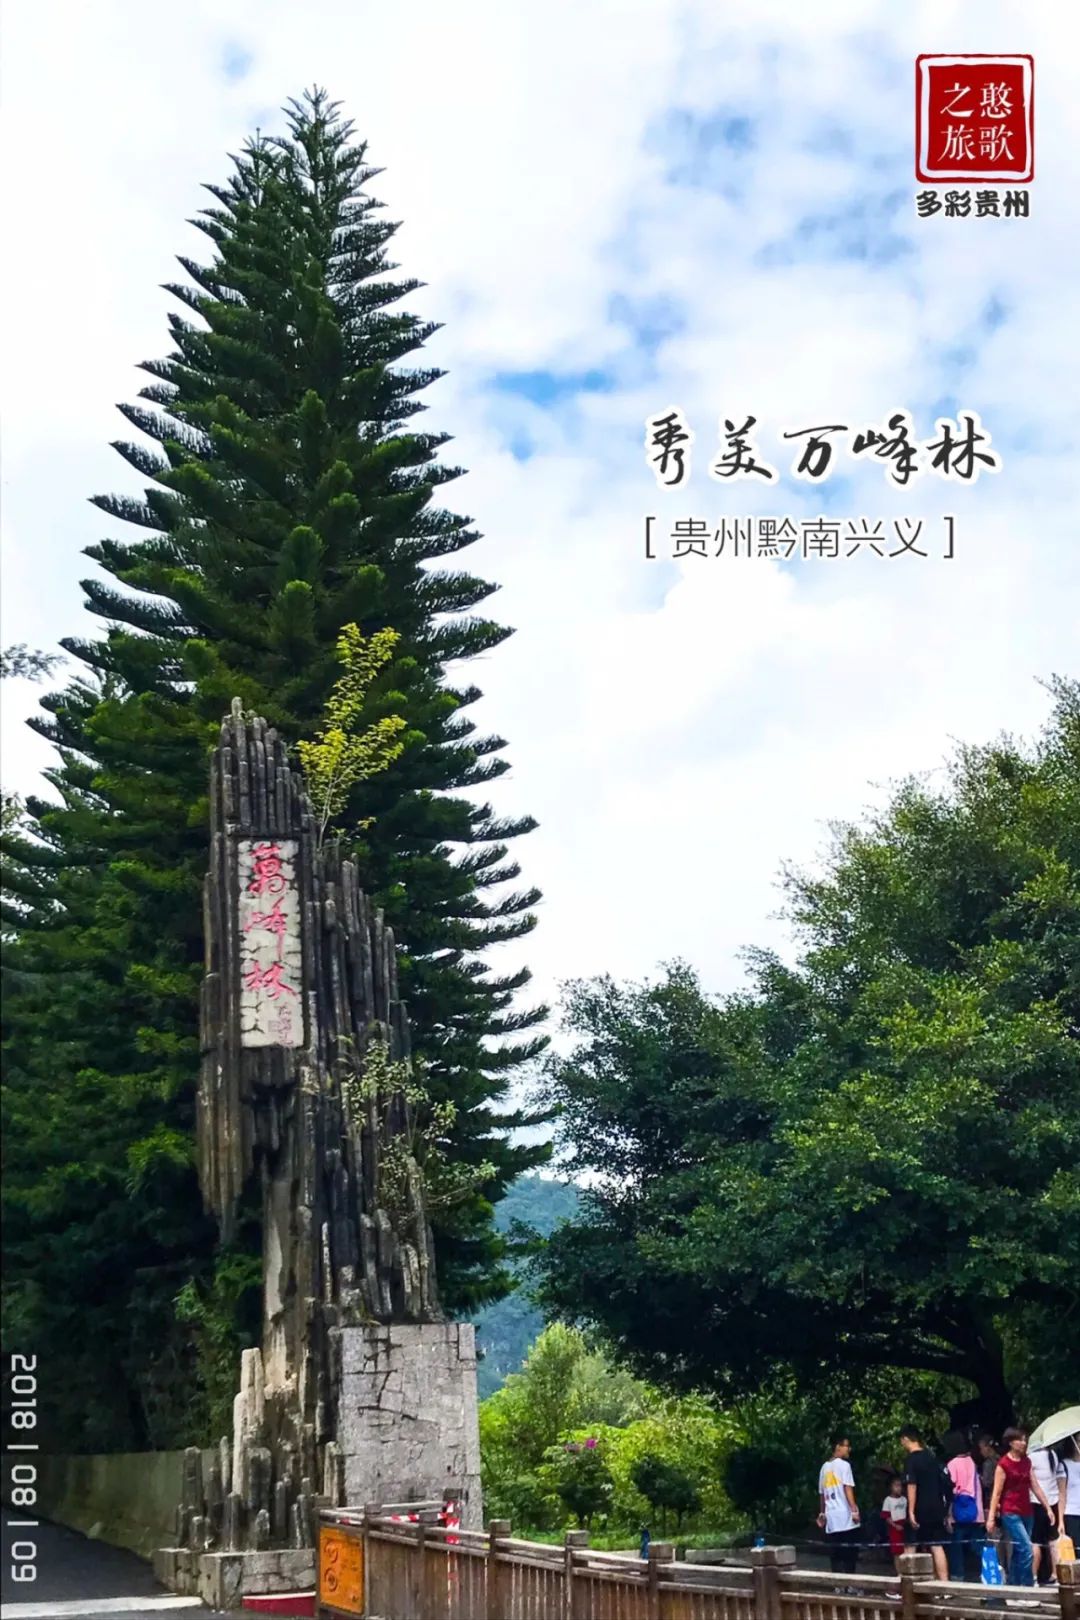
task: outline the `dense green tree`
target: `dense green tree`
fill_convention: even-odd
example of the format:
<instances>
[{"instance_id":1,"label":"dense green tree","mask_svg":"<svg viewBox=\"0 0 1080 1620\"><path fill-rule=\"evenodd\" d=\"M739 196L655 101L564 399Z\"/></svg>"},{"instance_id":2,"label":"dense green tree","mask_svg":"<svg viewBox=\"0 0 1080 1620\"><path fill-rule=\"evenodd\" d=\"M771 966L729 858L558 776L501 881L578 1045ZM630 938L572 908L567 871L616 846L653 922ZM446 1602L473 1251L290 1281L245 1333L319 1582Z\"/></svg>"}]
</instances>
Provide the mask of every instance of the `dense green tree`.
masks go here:
<instances>
[{"instance_id":1,"label":"dense green tree","mask_svg":"<svg viewBox=\"0 0 1080 1620\"><path fill-rule=\"evenodd\" d=\"M503 1386L479 1407L485 1509L493 1516L507 1516L519 1530L553 1531L566 1522L567 1505L558 1488L564 1480L578 1478L575 1464L595 1441L614 1486L607 1529L625 1544L628 1535L634 1539L650 1508L633 1478L642 1458L651 1455L692 1483L700 1498L700 1518L714 1530L731 1520L731 1508L721 1484L722 1467L732 1445L748 1438L738 1416L720 1411L715 1403L696 1393L676 1399L633 1378L626 1368L589 1343L581 1333L554 1322L537 1338L520 1373L510 1375ZM683 1513L699 1517L686 1494L680 1497ZM578 1449L563 1452L567 1443Z\"/></svg>"},{"instance_id":2,"label":"dense green tree","mask_svg":"<svg viewBox=\"0 0 1080 1620\"><path fill-rule=\"evenodd\" d=\"M293 742L316 736L339 671L335 650L344 625L398 638L365 698L363 726L401 716L403 751L381 775L356 781L337 819L402 947L402 979L433 1095L456 1103L452 1151L464 1165L492 1164L495 1173L467 1199L437 1214L443 1296L452 1307L472 1306L505 1286L491 1208L510 1180L546 1155L508 1134L527 1117L505 1106L510 1074L544 1044L530 1032L543 1013L512 1005L529 974L492 975L483 951L530 929L536 891L507 892L519 873L506 845L534 823L502 819L467 795L507 770L500 737L478 735L465 712L480 693L447 677L446 668L492 648L509 632L472 611L494 588L469 573L438 565L478 538L466 521L432 499L460 471L437 461L446 436L417 430L418 394L441 374L405 364L435 328L394 308L419 283L394 279L386 250L395 230L366 191L375 173L334 106L318 91L289 108L287 136L249 144L196 223L214 246L210 264L180 260L189 280L170 288L188 313L170 316L174 352L143 367L153 380L123 412L138 438L115 446L146 483L143 493L96 497L96 506L138 537L104 539L88 551L103 573L83 581L90 609L108 624L104 635L63 644L87 672L44 701L49 717L32 723L58 748L53 800L30 799L31 825L8 838L7 923L20 990L6 1011L10 1303L20 1332L75 1347L89 1385L110 1359L123 1375L98 1396L101 1428L119 1445L163 1439L148 1420L144 1368L156 1366L178 1328L173 1299L190 1280L215 1299L213 1234L201 1214L191 1164L208 752L234 694ZM71 1439L80 1407L71 1401L66 1426Z\"/></svg>"},{"instance_id":3,"label":"dense green tree","mask_svg":"<svg viewBox=\"0 0 1080 1620\"><path fill-rule=\"evenodd\" d=\"M609 1513L614 1497L614 1483L601 1446L593 1435L581 1441L570 1441L549 1449L545 1473L557 1497L579 1526L588 1528L595 1518Z\"/></svg>"},{"instance_id":4,"label":"dense green tree","mask_svg":"<svg viewBox=\"0 0 1080 1620\"><path fill-rule=\"evenodd\" d=\"M756 953L751 991L713 1001L681 965L652 987L620 987L606 979L570 988L567 1021L581 1045L550 1065L548 1097L563 1108L562 1133L572 1172L591 1172L580 1219L556 1231L547 1247L545 1288L550 1307L599 1325L643 1377L739 1393L765 1388L789 1367L811 1388L839 1372L883 1367L948 1375L972 1386L971 1415L1001 1425L1020 1402L1033 1413L1075 1396L1080 1365L1080 684L1056 682L1054 715L1034 748L1012 741L958 749L943 783L907 781L868 825L837 828L831 858L821 875L788 874L789 905L801 944L797 967Z\"/></svg>"},{"instance_id":5,"label":"dense green tree","mask_svg":"<svg viewBox=\"0 0 1080 1620\"><path fill-rule=\"evenodd\" d=\"M667 1514L674 1514L676 1529L680 1528L685 1516L700 1511L702 1497L692 1478L686 1471L654 1452L646 1452L636 1461L631 1470L631 1478L635 1487L660 1517L662 1528L666 1527Z\"/></svg>"},{"instance_id":6,"label":"dense green tree","mask_svg":"<svg viewBox=\"0 0 1080 1620\"><path fill-rule=\"evenodd\" d=\"M485 1466L502 1477L538 1467L547 1449L583 1423L619 1425L645 1413L650 1393L624 1369L615 1366L603 1354L591 1349L581 1332L553 1322L535 1341L521 1371L510 1375L500 1389L483 1403L481 1410L481 1437Z\"/></svg>"}]
</instances>

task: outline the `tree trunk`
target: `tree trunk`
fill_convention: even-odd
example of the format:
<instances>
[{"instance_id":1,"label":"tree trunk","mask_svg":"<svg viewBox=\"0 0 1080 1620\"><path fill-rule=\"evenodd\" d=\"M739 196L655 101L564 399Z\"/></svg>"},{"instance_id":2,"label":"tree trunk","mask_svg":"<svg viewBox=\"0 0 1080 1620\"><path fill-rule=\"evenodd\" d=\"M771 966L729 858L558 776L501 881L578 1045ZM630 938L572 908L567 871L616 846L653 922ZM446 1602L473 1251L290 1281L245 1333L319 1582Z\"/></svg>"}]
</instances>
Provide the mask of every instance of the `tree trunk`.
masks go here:
<instances>
[{"instance_id":1,"label":"tree trunk","mask_svg":"<svg viewBox=\"0 0 1080 1620\"><path fill-rule=\"evenodd\" d=\"M976 1387L978 1394L974 1399L954 1406L949 1414L953 1428L968 1428L977 1425L999 1438L1004 1429L1016 1421L1014 1398L1006 1382L1004 1367L1004 1347L996 1325L991 1316L977 1306L967 1305L958 1316L955 1326L959 1330L950 1336L962 1351L964 1364L957 1370Z\"/></svg>"},{"instance_id":2,"label":"tree trunk","mask_svg":"<svg viewBox=\"0 0 1080 1620\"><path fill-rule=\"evenodd\" d=\"M988 1431L997 1438L1016 1418L1014 1399L1006 1383L1002 1364L990 1357L965 1370L964 1374L976 1387L978 1393L975 1398L955 1405L950 1409L950 1426L955 1429L967 1429L977 1426Z\"/></svg>"}]
</instances>

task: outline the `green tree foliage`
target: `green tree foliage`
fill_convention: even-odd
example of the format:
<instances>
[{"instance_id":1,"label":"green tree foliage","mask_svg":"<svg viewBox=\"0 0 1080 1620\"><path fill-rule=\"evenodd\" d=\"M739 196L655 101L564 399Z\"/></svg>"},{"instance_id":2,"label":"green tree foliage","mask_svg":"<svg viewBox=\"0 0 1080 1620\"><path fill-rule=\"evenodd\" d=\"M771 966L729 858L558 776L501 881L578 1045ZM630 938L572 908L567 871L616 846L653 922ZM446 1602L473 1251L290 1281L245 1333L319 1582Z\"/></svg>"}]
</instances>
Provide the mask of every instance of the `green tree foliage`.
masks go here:
<instances>
[{"instance_id":1,"label":"green tree foliage","mask_svg":"<svg viewBox=\"0 0 1080 1620\"><path fill-rule=\"evenodd\" d=\"M913 1423L937 1446L949 1428L949 1408L962 1392L962 1386L932 1373L911 1374L892 1368L859 1368L832 1376L823 1387L780 1372L762 1392L738 1404L738 1441L723 1457L719 1474L730 1502L753 1528L763 1527L772 1535L812 1536L818 1507L817 1484L820 1465L831 1454L834 1437L842 1433L852 1441L852 1461L859 1498L866 1513L884 1497L891 1474L902 1470L904 1457L897 1438L902 1425Z\"/></svg>"},{"instance_id":2,"label":"green tree foliage","mask_svg":"<svg viewBox=\"0 0 1080 1620\"><path fill-rule=\"evenodd\" d=\"M433 1102L423 1063L417 1059L392 1061L386 1043L375 1039L368 1044L362 1059L342 1075L342 1088L352 1129L359 1135L373 1116L378 1122L381 1145L375 1169L375 1202L393 1218L401 1219L416 1211L415 1192L422 1188L422 1207L427 1214L466 1199L478 1183L492 1179L497 1172L490 1162L468 1168L452 1158L446 1147L456 1120L456 1106L447 1099ZM419 1246L422 1234L413 1232L413 1241Z\"/></svg>"},{"instance_id":3,"label":"green tree foliage","mask_svg":"<svg viewBox=\"0 0 1080 1620\"><path fill-rule=\"evenodd\" d=\"M580 1441L569 1441L549 1449L546 1455L545 1475L559 1500L580 1526L587 1528L596 1517L608 1514L613 1502L614 1482L604 1457L603 1448L594 1435Z\"/></svg>"},{"instance_id":4,"label":"green tree foliage","mask_svg":"<svg viewBox=\"0 0 1080 1620\"><path fill-rule=\"evenodd\" d=\"M778 1440L771 1443L749 1442L732 1450L725 1467L724 1484L734 1506L753 1520L764 1525L775 1520L778 1504L793 1492L798 1492L805 1498L808 1494L808 1478L799 1477L797 1452Z\"/></svg>"},{"instance_id":5,"label":"green tree foliage","mask_svg":"<svg viewBox=\"0 0 1080 1620\"><path fill-rule=\"evenodd\" d=\"M685 1534L705 1532L706 1539L726 1538L742 1528L724 1486L724 1470L731 1448L747 1440L740 1413L723 1411L712 1398L697 1394L674 1397L648 1385L648 1411L619 1427L595 1425L591 1432L603 1441L615 1488L611 1521L633 1534L644 1521L654 1522L650 1504L634 1477L643 1458L652 1456L690 1482L701 1501L696 1509L686 1506L681 1528Z\"/></svg>"},{"instance_id":6,"label":"green tree foliage","mask_svg":"<svg viewBox=\"0 0 1080 1620\"><path fill-rule=\"evenodd\" d=\"M496 1209L495 1219L498 1230L509 1238L511 1252L506 1263L516 1282L509 1295L485 1307L476 1317L476 1338L479 1352L478 1389L482 1400L496 1391L509 1374L520 1371L532 1345L544 1328L543 1315L531 1296L532 1269L529 1256L534 1252L535 1240L548 1237L560 1220L571 1218L578 1208L578 1188L572 1183L533 1173L518 1177Z\"/></svg>"},{"instance_id":7,"label":"green tree foliage","mask_svg":"<svg viewBox=\"0 0 1080 1620\"><path fill-rule=\"evenodd\" d=\"M554 1322L534 1342L521 1372L510 1376L502 1388L483 1405L482 1438L490 1456L501 1447L514 1462L526 1468L537 1467L550 1446L584 1423L620 1425L647 1410L648 1391L627 1373L614 1367L606 1356L590 1349L581 1332Z\"/></svg>"},{"instance_id":8,"label":"green tree foliage","mask_svg":"<svg viewBox=\"0 0 1080 1620\"><path fill-rule=\"evenodd\" d=\"M688 1473L654 1452L647 1452L636 1461L631 1471L631 1478L635 1487L659 1516L662 1529L666 1524L667 1516L673 1513L677 1529L686 1515L698 1512L701 1506L700 1492Z\"/></svg>"},{"instance_id":9,"label":"green tree foliage","mask_svg":"<svg viewBox=\"0 0 1080 1620\"><path fill-rule=\"evenodd\" d=\"M405 719L398 715L386 715L365 728L362 716L377 675L390 660L400 637L389 627L365 639L355 623L344 626L337 643L338 658L344 668L331 691L314 742L302 739L296 744L318 825L318 838L321 843L330 825L346 808L353 787L385 770L404 750ZM365 831L373 824L370 817L362 825Z\"/></svg>"},{"instance_id":10,"label":"green tree foliage","mask_svg":"<svg viewBox=\"0 0 1080 1620\"><path fill-rule=\"evenodd\" d=\"M528 1119L505 1106L509 1076L544 1044L531 1031L543 1012L513 1006L529 974L492 975L483 952L532 928L536 891L516 892L508 843L534 823L502 819L469 795L506 770L502 738L478 734L466 711L480 694L445 671L496 646L509 632L473 611L494 587L446 562L478 536L433 497L459 470L437 460L446 436L418 430L419 395L440 373L406 363L434 329L395 307L419 284L394 278L386 251L395 231L366 190L376 172L324 94L290 106L285 137L251 143L195 222L213 247L209 264L184 258L169 357L143 365L151 383L122 411L135 434L115 446L143 483L142 492L95 497L98 508L128 531L89 548L100 571L83 586L105 633L64 643L86 672L45 700L46 718L32 724L58 748L51 800L30 800L31 827L6 836L5 925L19 936L10 954L21 990L5 1001L8 1296L19 1330L68 1367L55 1415L68 1443L124 1448L200 1437L150 1419L162 1403L147 1383L178 1326L173 1301L190 1280L206 1299L213 1292L215 1233L202 1214L192 1164L208 754L232 697L264 715L290 743L317 742L341 671L336 649L345 626L397 639L348 719L357 736L378 734L396 716L401 750L378 774L357 776L334 819L351 830L364 885L384 909L402 949L402 983L434 1098L455 1103L452 1152L466 1167L494 1166L470 1197L436 1212L443 1299L464 1309L505 1287L491 1207L513 1177L546 1157L508 1134ZM198 1358L187 1321L187 1355L167 1371L178 1390ZM244 1241L258 1250L254 1216Z\"/></svg>"},{"instance_id":11,"label":"green tree foliage","mask_svg":"<svg viewBox=\"0 0 1080 1620\"><path fill-rule=\"evenodd\" d=\"M196 1352L198 1416L192 1427L198 1432L219 1436L231 1433L233 1403L237 1388L236 1350L237 1322L247 1312L247 1336L256 1343L260 1326L259 1311L253 1308L261 1279L261 1268L254 1256L223 1251L218 1256L211 1287L202 1291L192 1279L185 1284L174 1300L176 1322L192 1325Z\"/></svg>"},{"instance_id":12,"label":"green tree foliage","mask_svg":"<svg viewBox=\"0 0 1080 1620\"><path fill-rule=\"evenodd\" d=\"M789 907L802 945L796 968L762 952L751 956L752 990L717 1001L704 995L691 970L676 964L657 985L620 987L607 978L571 987L566 1008L579 1049L551 1064L547 1100L560 1105L570 1168L597 1178L583 1197L581 1219L553 1233L544 1262L546 1299L557 1312L597 1324L640 1374L674 1386L699 1385L731 1395L759 1392L790 1368L811 1388L842 1371L895 1368L899 1377L925 1371L963 1380L975 1404L967 1415L1001 1425L1019 1404L1035 1415L1074 1396L1080 1369L1080 685L1057 682L1052 719L1033 748L1011 740L957 750L946 775L900 785L884 812L864 825L837 828L830 862L819 876L788 874Z\"/></svg>"},{"instance_id":13,"label":"green tree foliage","mask_svg":"<svg viewBox=\"0 0 1080 1620\"><path fill-rule=\"evenodd\" d=\"M903 1375L888 1367L837 1375L826 1392L810 1389L790 1373L777 1375L766 1390L728 1409L701 1392L675 1396L635 1379L577 1332L554 1323L537 1340L523 1370L480 1407L485 1506L493 1516L510 1518L518 1532L555 1535L575 1518L556 1488L568 1468L561 1449L596 1441L613 1486L600 1537L612 1546L632 1545L643 1521L659 1534L674 1532L689 1543L714 1544L746 1539L760 1527L773 1536L815 1537L818 1471L831 1450L832 1436L841 1430L851 1438L857 1487L864 1507L881 1499L902 1458L897 1436L903 1423L914 1422L938 1445L949 1425L949 1406L960 1388L934 1374Z\"/></svg>"},{"instance_id":14,"label":"green tree foliage","mask_svg":"<svg viewBox=\"0 0 1080 1620\"><path fill-rule=\"evenodd\" d=\"M554 1322L536 1340L520 1373L511 1374L500 1389L480 1405L480 1428L484 1492L489 1513L506 1513L511 1519L541 1527L550 1517L551 1486L541 1481L539 1472L551 1447L573 1437L573 1431L585 1423L623 1425L647 1410L648 1392L626 1372L614 1368L605 1356L590 1351L582 1333Z\"/></svg>"},{"instance_id":15,"label":"green tree foliage","mask_svg":"<svg viewBox=\"0 0 1080 1620\"><path fill-rule=\"evenodd\" d=\"M748 1438L738 1418L720 1412L711 1400L698 1394L676 1399L638 1381L574 1330L553 1322L536 1340L521 1372L509 1376L502 1388L482 1403L480 1410L481 1447L485 1504L490 1515L509 1517L516 1527L548 1534L567 1524L567 1514L576 1515L558 1489L564 1478L576 1477L574 1460L595 1441L611 1484L610 1503L602 1510L616 1539L634 1535L651 1508L633 1479L641 1459L649 1454L690 1481L700 1498L699 1511L687 1505L682 1510L715 1533L732 1523L732 1510L722 1485L723 1466L730 1447ZM563 1454L567 1445L580 1448Z\"/></svg>"}]
</instances>

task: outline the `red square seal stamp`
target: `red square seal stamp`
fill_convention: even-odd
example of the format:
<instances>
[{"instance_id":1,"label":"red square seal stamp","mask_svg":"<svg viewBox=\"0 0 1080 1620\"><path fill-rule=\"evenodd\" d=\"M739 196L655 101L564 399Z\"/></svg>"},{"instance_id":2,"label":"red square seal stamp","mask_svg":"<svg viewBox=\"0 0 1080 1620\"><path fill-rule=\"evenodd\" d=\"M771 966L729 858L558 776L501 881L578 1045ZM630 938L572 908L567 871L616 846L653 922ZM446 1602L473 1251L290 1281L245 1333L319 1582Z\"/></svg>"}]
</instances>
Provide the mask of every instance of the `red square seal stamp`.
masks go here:
<instances>
[{"instance_id":1,"label":"red square seal stamp","mask_svg":"<svg viewBox=\"0 0 1080 1620\"><path fill-rule=\"evenodd\" d=\"M1034 173L1033 62L1032 55L923 55L916 58L916 174L918 181L936 183L972 181L1013 185L1031 182Z\"/></svg>"}]
</instances>

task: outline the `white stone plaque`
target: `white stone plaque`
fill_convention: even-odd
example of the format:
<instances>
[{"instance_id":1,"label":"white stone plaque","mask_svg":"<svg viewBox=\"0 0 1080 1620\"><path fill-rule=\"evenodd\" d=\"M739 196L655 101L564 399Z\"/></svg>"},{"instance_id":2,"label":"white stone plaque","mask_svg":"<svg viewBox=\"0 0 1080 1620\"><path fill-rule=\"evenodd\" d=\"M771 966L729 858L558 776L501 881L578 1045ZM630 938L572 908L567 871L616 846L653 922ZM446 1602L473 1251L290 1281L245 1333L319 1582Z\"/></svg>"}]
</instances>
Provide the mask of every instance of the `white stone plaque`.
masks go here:
<instances>
[{"instance_id":1,"label":"white stone plaque","mask_svg":"<svg viewBox=\"0 0 1080 1620\"><path fill-rule=\"evenodd\" d=\"M238 841L240 965L240 1009L241 1045L247 1047L278 1046L292 1048L303 1045L304 1036L300 899L297 875L298 841L289 839L267 838Z\"/></svg>"}]
</instances>

